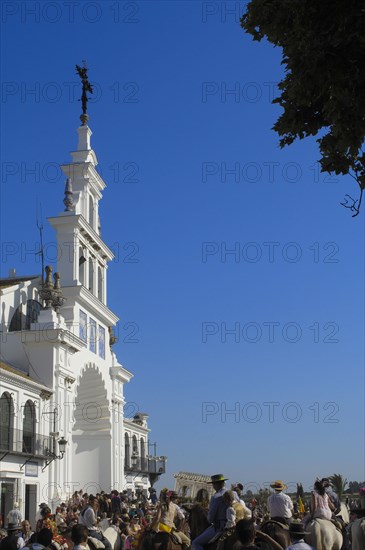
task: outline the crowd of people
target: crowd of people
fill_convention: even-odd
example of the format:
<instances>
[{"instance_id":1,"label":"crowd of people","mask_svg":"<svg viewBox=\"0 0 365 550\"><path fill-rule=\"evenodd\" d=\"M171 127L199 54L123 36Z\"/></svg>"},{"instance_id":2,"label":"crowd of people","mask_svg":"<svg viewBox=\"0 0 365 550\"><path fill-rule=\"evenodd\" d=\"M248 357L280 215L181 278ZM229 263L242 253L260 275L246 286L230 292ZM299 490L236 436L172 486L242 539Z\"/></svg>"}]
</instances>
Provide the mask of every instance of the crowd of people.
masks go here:
<instances>
[{"instance_id":1,"label":"crowd of people","mask_svg":"<svg viewBox=\"0 0 365 550\"><path fill-rule=\"evenodd\" d=\"M53 513L48 505L42 502L39 506L35 521L35 525L31 526L28 519L23 519L17 501L7 516L6 529L0 523L0 550L42 550L47 547L56 550L72 550L76 543L72 540L73 527L82 526L86 529L88 536L103 543L106 550L111 550L111 544L103 533L108 527L112 527L121 537L123 550L129 550L136 546L139 534L148 526L150 526L156 513L158 497L155 491L151 488L148 500L142 493L138 495L132 493L113 491L109 493L104 492L94 495L76 491L68 501L60 504Z\"/></svg>"},{"instance_id":2,"label":"crowd of people","mask_svg":"<svg viewBox=\"0 0 365 550\"><path fill-rule=\"evenodd\" d=\"M284 492L286 488L284 481L276 480L271 485L272 491L265 501L252 498L247 503L243 498L243 484L237 483L227 489L225 485L226 479L221 473L210 477L214 493L211 499L207 490L201 488L193 502L183 502L176 492L163 489L158 497L154 489L150 488L148 497L141 492L137 495L115 490L110 493L103 492L94 495L76 491L67 502L61 503L53 513L46 503L40 503L35 525L31 526L28 518L23 519L17 502L7 516L7 524L4 530L0 524L0 550L84 550L87 543L95 548L103 547L107 550L113 550L110 540L110 530L120 537L121 550L137 550L142 534L147 532L162 536L159 540L161 550L167 550L167 534L185 550L203 550L204 546L217 541L218 550L222 549L225 538L234 532L242 547L255 550L254 539L261 524L267 517L288 527L292 542L288 550L312 550L303 540L306 533L306 525L313 517L331 521L334 515L340 513L341 502L326 478L316 480L308 507L299 499L296 503ZM353 519L361 517L363 510L353 511ZM199 518L204 518L206 527L201 531ZM186 521L187 513L191 517L188 525Z\"/></svg>"}]
</instances>

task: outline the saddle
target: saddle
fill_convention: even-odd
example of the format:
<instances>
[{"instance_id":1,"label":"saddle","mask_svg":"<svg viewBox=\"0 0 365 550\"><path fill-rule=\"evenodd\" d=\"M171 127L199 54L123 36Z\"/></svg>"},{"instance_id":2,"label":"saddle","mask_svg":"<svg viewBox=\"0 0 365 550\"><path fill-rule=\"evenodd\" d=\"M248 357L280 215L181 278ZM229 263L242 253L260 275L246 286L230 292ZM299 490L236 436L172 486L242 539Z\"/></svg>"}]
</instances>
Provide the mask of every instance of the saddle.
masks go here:
<instances>
[{"instance_id":1,"label":"saddle","mask_svg":"<svg viewBox=\"0 0 365 550\"><path fill-rule=\"evenodd\" d=\"M346 526L346 525L342 518L338 517L334 518L333 518L330 520L336 528L338 530L342 533Z\"/></svg>"},{"instance_id":2,"label":"saddle","mask_svg":"<svg viewBox=\"0 0 365 550\"><path fill-rule=\"evenodd\" d=\"M93 537L89 536L88 539L96 549L105 549L105 546L102 541Z\"/></svg>"},{"instance_id":3,"label":"saddle","mask_svg":"<svg viewBox=\"0 0 365 550\"><path fill-rule=\"evenodd\" d=\"M282 528L287 531L289 530L289 526L284 522L283 523L277 520L270 519L263 522L260 526L260 531L264 525L269 524L273 524L278 526Z\"/></svg>"}]
</instances>

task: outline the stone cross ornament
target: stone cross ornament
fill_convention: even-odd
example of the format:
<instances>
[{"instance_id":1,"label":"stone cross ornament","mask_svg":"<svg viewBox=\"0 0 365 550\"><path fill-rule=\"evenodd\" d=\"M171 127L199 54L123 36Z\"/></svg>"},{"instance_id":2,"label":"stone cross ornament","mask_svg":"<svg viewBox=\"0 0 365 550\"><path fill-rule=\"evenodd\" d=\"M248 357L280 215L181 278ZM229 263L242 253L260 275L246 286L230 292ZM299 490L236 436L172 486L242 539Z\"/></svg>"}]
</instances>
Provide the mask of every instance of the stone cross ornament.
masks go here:
<instances>
[{"instance_id":1,"label":"stone cross ornament","mask_svg":"<svg viewBox=\"0 0 365 550\"><path fill-rule=\"evenodd\" d=\"M82 85L82 94L80 99L82 103L82 109L83 113L80 117L83 125L86 125L88 119L88 115L86 114L87 110L87 105L88 99L87 92L93 94L93 89L88 79L87 72L88 70L86 66L86 62L84 61L83 68L76 64L76 70L81 79Z\"/></svg>"}]
</instances>

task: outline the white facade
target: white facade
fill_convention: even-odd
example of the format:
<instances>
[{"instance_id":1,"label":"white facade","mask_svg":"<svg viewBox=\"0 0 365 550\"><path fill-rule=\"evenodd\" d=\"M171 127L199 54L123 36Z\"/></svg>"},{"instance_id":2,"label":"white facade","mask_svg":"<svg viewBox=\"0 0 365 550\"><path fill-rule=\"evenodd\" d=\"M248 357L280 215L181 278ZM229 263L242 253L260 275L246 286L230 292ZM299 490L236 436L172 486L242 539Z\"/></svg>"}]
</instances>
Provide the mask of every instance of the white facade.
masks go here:
<instances>
[{"instance_id":1,"label":"white facade","mask_svg":"<svg viewBox=\"0 0 365 550\"><path fill-rule=\"evenodd\" d=\"M76 490L95 494L101 490L147 489L164 471L165 457L149 457L147 415L139 414L132 420L123 419L124 385L134 376L121 365L112 350L113 338L112 328L119 319L107 306L107 265L114 255L100 237L99 202L106 184L96 170L97 160L90 144L91 131L86 124L78 129L78 149L71 153L72 163L60 166L72 185L65 211L49 220L55 230L58 247L58 261L56 271L60 273L64 304L52 301L57 295L57 278L51 283L51 273L43 286L40 277L11 277L1 280L1 348L0 395L1 399L0 448L1 511L5 516L15 501L19 501L23 514L32 519L40 501L50 502L53 508ZM60 457L58 442L62 435L68 442L62 459L52 457ZM46 288L51 292L51 300L44 301Z\"/></svg>"},{"instance_id":2,"label":"white facade","mask_svg":"<svg viewBox=\"0 0 365 550\"><path fill-rule=\"evenodd\" d=\"M211 483L211 477L207 475L188 472L179 472L174 474L175 482L175 486L174 490L176 491L178 495L195 499L199 490L204 488L208 493L210 497L214 494L213 487Z\"/></svg>"}]
</instances>

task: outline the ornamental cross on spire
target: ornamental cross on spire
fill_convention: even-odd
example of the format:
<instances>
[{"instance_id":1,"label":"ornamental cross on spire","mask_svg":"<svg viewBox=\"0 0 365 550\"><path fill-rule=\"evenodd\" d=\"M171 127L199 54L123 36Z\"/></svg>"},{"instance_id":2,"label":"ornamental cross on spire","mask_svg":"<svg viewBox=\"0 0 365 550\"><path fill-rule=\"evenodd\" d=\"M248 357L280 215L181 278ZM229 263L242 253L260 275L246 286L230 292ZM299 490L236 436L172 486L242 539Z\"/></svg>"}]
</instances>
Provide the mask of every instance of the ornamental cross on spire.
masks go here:
<instances>
[{"instance_id":1,"label":"ornamental cross on spire","mask_svg":"<svg viewBox=\"0 0 365 550\"><path fill-rule=\"evenodd\" d=\"M82 109L83 113L80 117L83 125L86 125L88 118L89 118L87 114L86 115L88 98L87 93L88 92L92 94L93 90L91 85L88 79L86 61L83 61L83 67L81 67L76 64L76 70L81 79L82 85L82 94L80 99L82 103Z\"/></svg>"}]
</instances>

